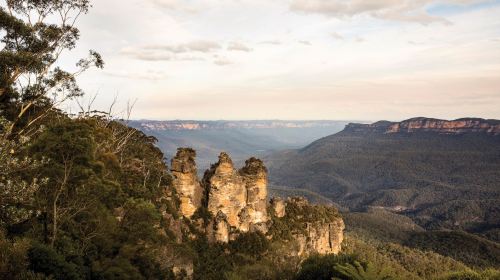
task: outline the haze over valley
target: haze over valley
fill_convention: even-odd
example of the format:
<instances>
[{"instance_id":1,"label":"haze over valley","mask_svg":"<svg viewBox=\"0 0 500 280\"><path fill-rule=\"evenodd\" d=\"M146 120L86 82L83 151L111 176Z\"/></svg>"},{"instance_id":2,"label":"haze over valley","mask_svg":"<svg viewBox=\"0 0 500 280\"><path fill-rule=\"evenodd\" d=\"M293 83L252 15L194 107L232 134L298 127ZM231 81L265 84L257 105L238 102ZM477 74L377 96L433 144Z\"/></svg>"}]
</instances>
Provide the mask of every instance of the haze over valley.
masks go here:
<instances>
[{"instance_id":1,"label":"haze over valley","mask_svg":"<svg viewBox=\"0 0 500 280\"><path fill-rule=\"evenodd\" d=\"M239 166L243 160L253 156L262 156L275 151L302 147L317 139L333 134L342 130L350 121L289 121L273 120L251 121L160 121L138 120L129 122L129 125L141 130L147 134L155 137L159 140L157 144L169 159L173 157L179 147L191 147L197 151L197 160L201 173L215 162L220 151L227 151Z\"/></svg>"}]
</instances>

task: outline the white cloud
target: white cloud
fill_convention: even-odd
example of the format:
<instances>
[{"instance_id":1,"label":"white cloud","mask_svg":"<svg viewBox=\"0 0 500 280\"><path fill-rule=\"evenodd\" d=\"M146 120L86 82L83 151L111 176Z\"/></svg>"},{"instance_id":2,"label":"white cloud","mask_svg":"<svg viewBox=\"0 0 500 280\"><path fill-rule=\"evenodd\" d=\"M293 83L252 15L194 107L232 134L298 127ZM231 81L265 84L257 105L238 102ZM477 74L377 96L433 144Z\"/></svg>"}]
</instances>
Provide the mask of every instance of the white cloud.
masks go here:
<instances>
[{"instance_id":1,"label":"white cloud","mask_svg":"<svg viewBox=\"0 0 500 280\"><path fill-rule=\"evenodd\" d=\"M259 44L277 45L281 45L282 43L281 41L277 40L267 40L259 42Z\"/></svg>"},{"instance_id":2,"label":"white cloud","mask_svg":"<svg viewBox=\"0 0 500 280\"><path fill-rule=\"evenodd\" d=\"M293 0L290 6L290 9L297 12L319 14L339 18L352 17L365 14L376 18L389 20L415 22L426 24L436 22L449 23L446 19L430 15L425 9L427 5L440 2L445 3L451 3L463 5L482 1L468 0L450 0L446 1L428 0L372 0L368 1L364 0L352 0L348 1L342 0Z\"/></svg>"},{"instance_id":3,"label":"white cloud","mask_svg":"<svg viewBox=\"0 0 500 280\"><path fill-rule=\"evenodd\" d=\"M126 79L147 80L153 81L164 80L168 78L168 74L162 71L158 71L148 70L149 71L140 72L118 71L116 72L104 71L104 74L113 77Z\"/></svg>"},{"instance_id":4,"label":"white cloud","mask_svg":"<svg viewBox=\"0 0 500 280\"><path fill-rule=\"evenodd\" d=\"M230 42L228 45L227 49L231 51L240 51L249 52L253 49L240 42Z\"/></svg>"},{"instance_id":5,"label":"white cloud","mask_svg":"<svg viewBox=\"0 0 500 280\"><path fill-rule=\"evenodd\" d=\"M191 1L177 0L146 0L151 2L161 8L168 10L178 11L195 14L201 11L201 7L200 6L192 5Z\"/></svg>"},{"instance_id":6,"label":"white cloud","mask_svg":"<svg viewBox=\"0 0 500 280\"><path fill-rule=\"evenodd\" d=\"M336 32L331 32L330 34L332 38L339 40L344 40L344 37L340 34Z\"/></svg>"},{"instance_id":7,"label":"white cloud","mask_svg":"<svg viewBox=\"0 0 500 280\"><path fill-rule=\"evenodd\" d=\"M221 45L215 42L198 40L199 41L192 41L187 43L159 45L148 45L140 47L126 47L120 50L120 54L141 60L156 61L165 61L178 60L182 61L197 60L205 60L201 57L195 55L199 54L212 53L222 48Z\"/></svg>"},{"instance_id":8,"label":"white cloud","mask_svg":"<svg viewBox=\"0 0 500 280\"><path fill-rule=\"evenodd\" d=\"M220 44L216 42L212 41L196 40L198 41L193 41L185 43L168 45L152 45L144 47L144 49L149 50L153 50L157 51L159 50L174 53L200 52L205 53L212 52L221 48Z\"/></svg>"},{"instance_id":9,"label":"white cloud","mask_svg":"<svg viewBox=\"0 0 500 280\"><path fill-rule=\"evenodd\" d=\"M223 66L233 64L233 62L232 61L225 57L216 57L214 61L214 65L215 64L219 66Z\"/></svg>"}]
</instances>

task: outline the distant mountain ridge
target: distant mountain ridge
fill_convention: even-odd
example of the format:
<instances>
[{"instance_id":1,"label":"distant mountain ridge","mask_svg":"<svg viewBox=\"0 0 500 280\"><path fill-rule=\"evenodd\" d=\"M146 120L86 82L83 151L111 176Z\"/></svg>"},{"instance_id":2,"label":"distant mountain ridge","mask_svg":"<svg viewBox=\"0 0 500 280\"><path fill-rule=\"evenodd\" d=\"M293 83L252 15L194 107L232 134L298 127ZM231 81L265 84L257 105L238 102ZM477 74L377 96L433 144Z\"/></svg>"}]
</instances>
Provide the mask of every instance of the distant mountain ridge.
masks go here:
<instances>
[{"instance_id":1,"label":"distant mountain ridge","mask_svg":"<svg viewBox=\"0 0 500 280\"><path fill-rule=\"evenodd\" d=\"M157 145L168 158L172 158L179 147L190 147L197 150L198 165L205 171L222 150L232 155L236 165L241 165L244 159L254 156L260 156L275 151L302 147L317 139L327 136L340 131L351 121L305 120L263 120L229 121L225 120L211 121L187 120L166 120L162 121L152 120L133 120L127 124L142 131L149 136L153 136L158 139Z\"/></svg>"},{"instance_id":2,"label":"distant mountain ridge","mask_svg":"<svg viewBox=\"0 0 500 280\"><path fill-rule=\"evenodd\" d=\"M348 124L342 131L315 141L303 148L273 153L264 159L269 169L270 181L273 185L287 187L293 189L304 189L317 193L350 210L360 211L369 207L375 207L401 213L411 218L420 226L427 229L456 229L479 233L496 241L500 240L500 156L499 121L474 118L467 118L450 121L427 118L414 118L400 122L381 121L370 124Z\"/></svg>"},{"instance_id":3,"label":"distant mountain ridge","mask_svg":"<svg viewBox=\"0 0 500 280\"><path fill-rule=\"evenodd\" d=\"M220 120L216 121L179 120L167 120L163 121L149 120L138 120L133 122L134 126L138 126L147 131L152 130L160 131L163 130L192 130L215 129L264 129L287 128L302 128L325 127L337 126L340 121L320 120L312 120L308 121L304 120L255 120L233 121Z\"/></svg>"},{"instance_id":4,"label":"distant mountain ridge","mask_svg":"<svg viewBox=\"0 0 500 280\"><path fill-rule=\"evenodd\" d=\"M395 133L407 133L430 132L445 134L484 133L494 135L500 135L500 120L475 118L462 118L454 120L446 120L422 117L418 117L399 122L381 121L370 124L349 123L343 131L353 133L382 133L386 134Z\"/></svg>"}]
</instances>

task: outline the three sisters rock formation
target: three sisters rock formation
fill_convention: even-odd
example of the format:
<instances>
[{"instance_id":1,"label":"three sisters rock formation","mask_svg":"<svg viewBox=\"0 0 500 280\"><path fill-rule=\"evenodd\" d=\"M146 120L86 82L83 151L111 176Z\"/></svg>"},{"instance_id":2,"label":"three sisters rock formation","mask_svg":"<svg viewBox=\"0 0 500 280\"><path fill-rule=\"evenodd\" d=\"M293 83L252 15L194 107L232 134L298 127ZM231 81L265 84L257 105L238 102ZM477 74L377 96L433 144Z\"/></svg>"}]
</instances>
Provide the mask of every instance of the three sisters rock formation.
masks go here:
<instances>
[{"instance_id":1,"label":"three sisters rock formation","mask_svg":"<svg viewBox=\"0 0 500 280\"><path fill-rule=\"evenodd\" d=\"M248 159L243 168L236 170L230 157L224 152L220 154L218 162L212 165L205 173L201 181L197 178L198 173L195 160L196 152L189 148L179 148L176 155L171 162L171 173L173 177L173 184L180 201L179 209L182 215L189 219L197 219L197 211L210 213L210 220L205 226L205 231L212 242L229 242L242 233L249 232L260 232L271 238L275 235L282 235L284 230L297 242L299 248L296 254L303 255L313 253L339 253L343 236L344 222L333 207L309 205L305 199L297 198L283 200L275 197L268 204L267 177L267 170L262 161L255 158ZM277 220L287 225L286 229L280 229L272 225ZM327 211L329 215L324 215Z\"/></svg>"}]
</instances>

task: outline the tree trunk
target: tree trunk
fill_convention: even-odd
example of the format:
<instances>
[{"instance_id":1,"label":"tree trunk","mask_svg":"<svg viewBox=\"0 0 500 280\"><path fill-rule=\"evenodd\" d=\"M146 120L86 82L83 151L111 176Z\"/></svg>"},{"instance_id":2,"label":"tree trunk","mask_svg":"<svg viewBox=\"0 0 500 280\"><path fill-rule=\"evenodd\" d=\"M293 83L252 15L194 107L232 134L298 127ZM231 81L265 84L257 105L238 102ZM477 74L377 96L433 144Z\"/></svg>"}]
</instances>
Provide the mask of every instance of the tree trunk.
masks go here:
<instances>
[{"instance_id":1,"label":"tree trunk","mask_svg":"<svg viewBox=\"0 0 500 280\"><path fill-rule=\"evenodd\" d=\"M52 229L52 234L51 243L51 247L53 247L56 239L57 237L57 228L58 224L57 221L58 218L57 213L57 200L54 200L53 205L53 215L52 220L53 218Z\"/></svg>"}]
</instances>

